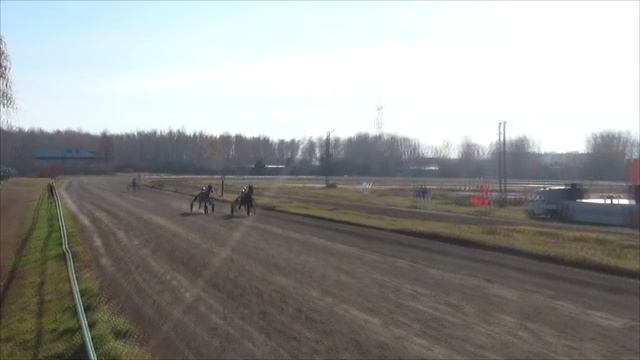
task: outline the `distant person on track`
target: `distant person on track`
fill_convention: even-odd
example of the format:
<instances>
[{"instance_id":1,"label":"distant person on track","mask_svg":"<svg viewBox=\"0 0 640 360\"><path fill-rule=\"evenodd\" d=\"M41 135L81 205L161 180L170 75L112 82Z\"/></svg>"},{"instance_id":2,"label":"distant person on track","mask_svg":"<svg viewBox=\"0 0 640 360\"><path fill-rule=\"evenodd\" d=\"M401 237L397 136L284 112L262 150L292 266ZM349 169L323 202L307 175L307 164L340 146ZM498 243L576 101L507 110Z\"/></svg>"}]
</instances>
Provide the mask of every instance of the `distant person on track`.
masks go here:
<instances>
[{"instance_id":1,"label":"distant person on track","mask_svg":"<svg viewBox=\"0 0 640 360\"><path fill-rule=\"evenodd\" d=\"M132 178L130 183L127 184L127 191L133 190L134 191L138 190L138 183L136 177Z\"/></svg>"}]
</instances>

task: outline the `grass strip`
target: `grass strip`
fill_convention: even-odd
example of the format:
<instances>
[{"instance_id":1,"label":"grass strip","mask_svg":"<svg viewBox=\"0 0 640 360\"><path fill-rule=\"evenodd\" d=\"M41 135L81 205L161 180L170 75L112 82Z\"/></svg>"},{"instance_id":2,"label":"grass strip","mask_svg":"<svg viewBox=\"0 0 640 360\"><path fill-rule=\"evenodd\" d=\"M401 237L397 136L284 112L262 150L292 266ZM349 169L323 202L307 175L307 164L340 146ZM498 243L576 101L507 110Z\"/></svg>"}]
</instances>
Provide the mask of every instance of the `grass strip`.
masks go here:
<instances>
[{"instance_id":1,"label":"grass strip","mask_svg":"<svg viewBox=\"0 0 640 360\"><path fill-rule=\"evenodd\" d=\"M45 358L84 358L85 354L66 269L65 259L61 247L62 240L60 234L55 204L46 194L45 199L36 210L35 227L19 259L14 259L14 263L18 263L15 279L5 294L6 298L0 310L1 329L0 336L0 359ZM76 270L81 293L98 358L111 358L115 359L149 357L147 353L135 345L133 327L123 318L112 312L106 300L98 290L97 281L90 271L90 267L83 265L86 258L85 250L80 246L75 227L69 216L65 216L70 246L77 265Z\"/></svg>"}]
</instances>

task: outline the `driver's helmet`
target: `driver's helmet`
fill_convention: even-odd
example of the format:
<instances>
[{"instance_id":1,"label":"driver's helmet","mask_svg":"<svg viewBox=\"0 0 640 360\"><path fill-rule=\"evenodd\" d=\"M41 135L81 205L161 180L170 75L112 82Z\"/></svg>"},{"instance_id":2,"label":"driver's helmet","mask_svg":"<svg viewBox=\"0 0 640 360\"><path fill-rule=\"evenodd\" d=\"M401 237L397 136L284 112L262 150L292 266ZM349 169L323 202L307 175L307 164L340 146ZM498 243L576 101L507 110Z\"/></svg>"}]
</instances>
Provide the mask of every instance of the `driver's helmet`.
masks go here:
<instances>
[{"instance_id":1,"label":"driver's helmet","mask_svg":"<svg viewBox=\"0 0 640 360\"><path fill-rule=\"evenodd\" d=\"M206 187L202 187L201 191L204 191L202 192L206 191Z\"/></svg>"}]
</instances>

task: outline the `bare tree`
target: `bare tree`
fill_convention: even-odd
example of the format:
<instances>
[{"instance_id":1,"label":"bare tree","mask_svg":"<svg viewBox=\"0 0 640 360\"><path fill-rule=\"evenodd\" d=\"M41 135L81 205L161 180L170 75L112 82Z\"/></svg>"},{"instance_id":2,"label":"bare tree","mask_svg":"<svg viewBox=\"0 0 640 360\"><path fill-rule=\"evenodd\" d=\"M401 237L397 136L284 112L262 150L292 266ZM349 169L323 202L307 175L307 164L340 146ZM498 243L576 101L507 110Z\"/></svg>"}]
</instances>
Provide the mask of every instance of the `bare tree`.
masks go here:
<instances>
[{"instance_id":1,"label":"bare tree","mask_svg":"<svg viewBox=\"0 0 640 360\"><path fill-rule=\"evenodd\" d=\"M114 146L111 138L108 134L106 130L101 133L98 145L97 156L99 160L105 163L110 163L113 159L113 152Z\"/></svg>"},{"instance_id":2,"label":"bare tree","mask_svg":"<svg viewBox=\"0 0 640 360\"><path fill-rule=\"evenodd\" d=\"M10 110L14 109L15 103L11 78L10 74L11 66L10 59L6 43L0 34L0 127L10 127L10 123L8 118Z\"/></svg>"},{"instance_id":3,"label":"bare tree","mask_svg":"<svg viewBox=\"0 0 640 360\"><path fill-rule=\"evenodd\" d=\"M587 137L586 144L588 159L585 171L587 177L594 179L603 179L607 180L620 179L624 178L626 167L626 159L639 155L638 154L639 139L630 132L607 130L596 133L592 133Z\"/></svg>"},{"instance_id":4,"label":"bare tree","mask_svg":"<svg viewBox=\"0 0 640 360\"><path fill-rule=\"evenodd\" d=\"M481 158L484 154L484 150L480 144L475 143L468 137L464 137L458 149L458 156L460 159L469 160L473 161Z\"/></svg>"},{"instance_id":5,"label":"bare tree","mask_svg":"<svg viewBox=\"0 0 640 360\"><path fill-rule=\"evenodd\" d=\"M286 140L282 139L279 139L276 145L276 160L277 164L285 164L287 157L287 144Z\"/></svg>"},{"instance_id":6,"label":"bare tree","mask_svg":"<svg viewBox=\"0 0 640 360\"><path fill-rule=\"evenodd\" d=\"M484 175L481 161L485 153L484 148L479 144L473 142L469 137L464 137L458 149L459 175L466 177L472 176L477 177Z\"/></svg>"},{"instance_id":7,"label":"bare tree","mask_svg":"<svg viewBox=\"0 0 640 360\"><path fill-rule=\"evenodd\" d=\"M434 146L432 147L430 152L431 157L438 158L449 158L451 155L451 150L452 146L450 142L446 140L439 146Z\"/></svg>"},{"instance_id":8,"label":"bare tree","mask_svg":"<svg viewBox=\"0 0 640 360\"><path fill-rule=\"evenodd\" d=\"M313 164L317 158L317 146L315 141L311 138L309 138L304 145L301 152L302 152L302 161L308 166Z\"/></svg>"},{"instance_id":9,"label":"bare tree","mask_svg":"<svg viewBox=\"0 0 640 360\"><path fill-rule=\"evenodd\" d=\"M521 135L507 141L507 160L508 164L507 169L509 178L510 177L522 179L536 177L535 173L539 166L540 165L535 162L540 159L535 155L537 148L535 141L526 135Z\"/></svg>"}]
</instances>

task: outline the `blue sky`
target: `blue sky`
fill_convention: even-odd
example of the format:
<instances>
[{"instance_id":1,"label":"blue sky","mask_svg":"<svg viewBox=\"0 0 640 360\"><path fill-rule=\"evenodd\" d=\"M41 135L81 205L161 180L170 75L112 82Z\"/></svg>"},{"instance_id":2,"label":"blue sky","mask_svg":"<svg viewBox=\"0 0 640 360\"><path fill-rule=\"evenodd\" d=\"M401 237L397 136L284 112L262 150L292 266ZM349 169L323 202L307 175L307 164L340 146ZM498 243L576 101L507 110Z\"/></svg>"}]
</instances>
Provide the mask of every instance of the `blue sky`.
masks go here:
<instances>
[{"instance_id":1,"label":"blue sky","mask_svg":"<svg viewBox=\"0 0 640 360\"><path fill-rule=\"evenodd\" d=\"M1 1L0 30L7 43L12 60L12 71L19 108L13 116L16 125L49 129L80 128L95 132L178 128L215 133L225 132L286 137L318 136L333 128L339 136L373 130L376 104L384 104L385 131L417 137L427 144L456 143L465 135L486 145L496 137L497 122L507 121L509 135L527 134L538 140L542 150L582 150L586 133L607 129L638 131L640 125L639 2L386 2L274 2L33 2Z\"/></svg>"}]
</instances>

